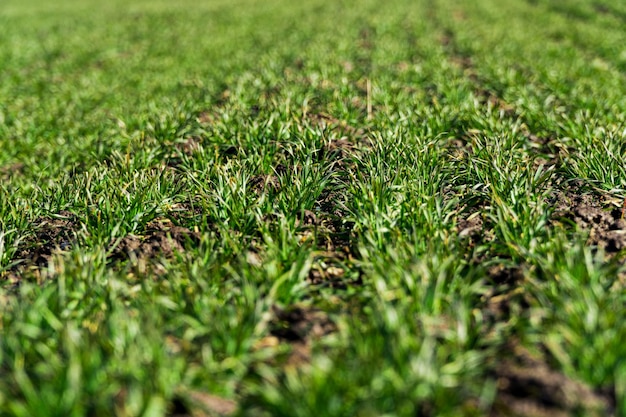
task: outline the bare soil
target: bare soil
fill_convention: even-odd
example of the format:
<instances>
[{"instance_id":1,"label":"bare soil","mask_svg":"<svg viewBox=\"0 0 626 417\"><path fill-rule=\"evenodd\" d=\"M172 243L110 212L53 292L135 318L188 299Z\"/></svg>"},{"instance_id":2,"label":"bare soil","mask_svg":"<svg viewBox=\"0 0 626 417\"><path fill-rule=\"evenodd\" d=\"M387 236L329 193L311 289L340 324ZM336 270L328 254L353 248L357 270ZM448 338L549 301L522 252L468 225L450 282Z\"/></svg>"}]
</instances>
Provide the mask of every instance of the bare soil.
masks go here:
<instances>
[{"instance_id":1,"label":"bare soil","mask_svg":"<svg viewBox=\"0 0 626 417\"><path fill-rule=\"evenodd\" d=\"M538 354L533 354L514 341L503 347L502 358L496 365L492 375L496 381L498 394L491 413L492 417L500 416L523 417L567 417L576 415L595 416L609 416L614 415L614 404L612 399L605 395L594 391L588 385L573 379L554 369Z\"/></svg>"},{"instance_id":2,"label":"bare soil","mask_svg":"<svg viewBox=\"0 0 626 417\"><path fill-rule=\"evenodd\" d=\"M76 240L76 236L81 226L73 213L66 211L62 211L55 214L37 219L34 223L34 234L28 237L22 241L17 252L16 258L22 261L20 267L23 268L43 267L47 266L53 254L61 253L72 248Z\"/></svg>"},{"instance_id":3,"label":"bare soil","mask_svg":"<svg viewBox=\"0 0 626 417\"><path fill-rule=\"evenodd\" d=\"M572 379L556 369L546 358L538 354L532 354L516 341L509 341L496 356L492 376L496 380L497 392L491 416L529 417L603 416L614 415L615 399L609 395L597 392L583 382ZM626 248L626 225L620 209L614 206L598 195L585 190L581 184L569 184L557 175L554 189L547 202L554 208L550 226L589 232L588 244L602 249L610 256L620 253ZM492 262L486 275L494 290L481 299L481 310L488 328L506 322L529 307L523 289L524 275L528 265L510 265L504 258L501 263L482 257L472 262ZM474 93L480 103L491 109L499 111L502 117L519 120L523 113L501 98L500 94L488 85L477 72L471 54L458 46L453 31L445 30L439 41L448 52L452 64L458 67L475 86ZM569 152L566 145L557 142L554 136L539 136L528 130L528 123L523 123L524 133L531 151L536 157L533 162L536 168L543 165L544 169L553 168L557 170ZM490 237L491 232L479 204L459 213L456 226L459 238L467 240L469 250ZM471 150L463 134L450 146L449 153L452 158L463 159Z\"/></svg>"},{"instance_id":4,"label":"bare soil","mask_svg":"<svg viewBox=\"0 0 626 417\"><path fill-rule=\"evenodd\" d=\"M293 305L284 309L276 306L273 309L273 318L270 323L270 332L271 336L276 337L279 341L291 344L291 351L286 361L286 366L298 366L309 363L311 359L311 354L312 342L337 330L335 323L329 317L325 312L308 306L300 305Z\"/></svg>"},{"instance_id":5,"label":"bare soil","mask_svg":"<svg viewBox=\"0 0 626 417\"><path fill-rule=\"evenodd\" d=\"M200 241L200 236L198 232L192 231L186 227L176 226L168 219L160 218L152 221L148 224L144 235L129 235L123 238L116 244L112 242L114 246L111 256L114 259L132 258L145 260L160 257L172 257L176 253L183 253L185 250L185 245L189 243L196 244Z\"/></svg>"},{"instance_id":6,"label":"bare soil","mask_svg":"<svg viewBox=\"0 0 626 417\"><path fill-rule=\"evenodd\" d=\"M613 207L606 208L607 204L602 202L602 198L594 194L582 192L574 188L555 191L550 199L554 208L553 221L558 224L575 226L581 230L585 230L589 232L588 244L602 248L607 254L615 254L626 248L626 223L619 208Z\"/></svg>"}]
</instances>

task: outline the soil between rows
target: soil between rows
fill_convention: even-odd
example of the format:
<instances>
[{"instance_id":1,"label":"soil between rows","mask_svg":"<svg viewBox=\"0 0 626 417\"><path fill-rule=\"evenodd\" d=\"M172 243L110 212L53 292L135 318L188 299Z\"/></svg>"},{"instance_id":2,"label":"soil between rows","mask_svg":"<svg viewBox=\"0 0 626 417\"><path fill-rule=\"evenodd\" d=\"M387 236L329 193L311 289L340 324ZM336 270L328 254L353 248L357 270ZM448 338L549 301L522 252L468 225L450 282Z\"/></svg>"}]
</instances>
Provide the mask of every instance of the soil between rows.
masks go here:
<instances>
[{"instance_id":1,"label":"soil between rows","mask_svg":"<svg viewBox=\"0 0 626 417\"><path fill-rule=\"evenodd\" d=\"M508 345L502 347L495 360L492 376L497 381L497 394L491 416L515 416L535 417L583 415L598 416L614 415L615 406L614 389L609 394L596 392L582 382L568 378L539 356L533 355L517 342L510 341ZM585 189L580 181L569 184L557 175L547 202L553 209L549 226L588 232L588 245L602 249L610 257L622 253L626 245L626 222L621 211ZM494 284L494 291L481 299L485 316L492 324L509 321L511 314L518 314L529 306L524 297L524 292L521 286L524 279L524 265L513 266L497 263L488 269L489 280ZM487 86L488 82L482 79L474 65L471 51L464 50L456 41L456 34L451 30L445 29L440 39L441 45L448 53L451 63L459 68L474 85L474 95L488 111L497 110L501 118L513 121L520 120L522 113L502 98L500 93ZM469 249L494 237L486 220L485 204L478 204L458 215L457 228L460 238L467 240ZM557 134L547 138L536 135L528 130L527 123L523 123L524 133L535 156L535 167L554 168L557 173L566 151L556 141ZM451 154L471 152L463 138L459 138ZM474 262L484 262L488 260L483 258Z\"/></svg>"}]
</instances>

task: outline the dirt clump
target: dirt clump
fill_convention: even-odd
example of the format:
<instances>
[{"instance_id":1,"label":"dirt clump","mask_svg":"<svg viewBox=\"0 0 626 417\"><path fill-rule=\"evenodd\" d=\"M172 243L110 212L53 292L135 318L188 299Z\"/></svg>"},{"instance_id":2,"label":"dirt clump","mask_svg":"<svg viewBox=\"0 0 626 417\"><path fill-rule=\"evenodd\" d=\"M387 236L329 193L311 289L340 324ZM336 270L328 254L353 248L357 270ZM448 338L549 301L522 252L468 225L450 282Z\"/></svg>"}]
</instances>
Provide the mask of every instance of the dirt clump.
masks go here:
<instances>
[{"instance_id":1,"label":"dirt clump","mask_svg":"<svg viewBox=\"0 0 626 417\"><path fill-rule=\"evenodd\" d=\"M353 277L345 271L359 269L354 267L353 262L357 256L352 247L352 233L353 223L345 221L342 215L342 209L329 201L323 207L334 212L334 215L323 211L315 212L306 209L297 221L296 226L302 241L313 240L318 250L314 252L314 260L307 279L310 284L321 287L329 287L337 289L347 289L349 284L360 284L360 273ZM333 200L336 204L339 200Z\"/></svg>"},{"instance_id":2,"label":"dirt clump","mask_svg":"<svg viewBox=\"0 0 626 417\"><path fill-rule=\"evenodd\" d=\"M199 232L193 231L185 227L177 226L173 225L171 221L167 219L156 219L148 223L145 234L142 236L131 234L121 239L114 247L111 256L115 259L121 259L126 257L140 259L151 259L159 256L166 257L171 257L176 253L184 253L187 242L198 243L200 239Z\"/></svg>"},{"instance_id":3,"label":"dirt clump","mask_svg":"<svg viewBox=\"0 0 626 417\"><path fill-rule=\"evenodd\" d=\"M490 266L487 270L487 272L490 282L497 285L500 284L514 285L518 284L522 281L524 276L522 267L518 266L507 266L501 263Z\"/></svg>"},{"instance_id":4,"label":"dirt clump","mask_svg":"<svg viewBox=\"0 0 626 417\"><path fill-rule=\"evenodd\" d=\"M317 226L321 224L321 220L313 211L309 210L304 210L300 218L296 219L295 226L300 227Z\"/></svg>"},{"instance_id":5,"label":"dirt clump","mask_svg":"<svg viewBox=\"0 0 626 417\"><path fill-rule=\"evenodd\" d=\"M171 205L166 215L168 219L173 220L174 223L179 224L191 221L195 223L198 222L202 215L203 211L200 204L195 204L192 202L184 202L180 203L175 203Z\"/></svg>"},{"instance_id":6,"label":"dirt clump","mask_svg":"<svg viewBox=\"0 0 626 417\"><path fill-rule=\"evenodd\" d=\"M493 371L497 387L497 395L490 415L494 417L498 416L541 417L568 417L573 415L600 416L613 416L613 406L610 398L597 393L584 383L573 379L552 368L537 355L534 355L518 343L513 341L503 348L503 359L497 363Z\"/></svg>"},{"instance_id":7,"label":"dirt clump","mask_svg":"<svg viewBox=\"0 0 626 417\"><path fill-rule=\"evenodd\" d=\"M274 175L259 174L251 177L249 181L249 185L251 189L255 194L260 195L268 191L275 192L279 192L281 189L281 184L280 180L278 176Z\"/></svg>"},{"instance_id":8,"label":"dirt clump","mask_svg":"<svg viewBox=\"0 0 626 417\"><path fill-rule=\"evenodd\" d=\"M332 333L336 331L337 327L327 314L322 311L309 306L301 305L294 305L287 308L283 308L275 306L272 309L273 318L270 323L270 336L276 338L280 341L289 343L292 348L286 362L287 365L296 366L310 362L312 342Z\"/></svg>"},{"instance_id":9,"label":"dirt clump","mask_svg":"<svg viewBox=\"0 0 626 417\"><path fill-rule=\"evenodd\" d=\"M573 224L582 230L589 231L588 243L602 249L610 255L626 249L626 222L622 217L621 209L615 208L606 210L597 195L589 193L582 193L569 189L564 191L558 190L554 191L549 201L554 207L552 218L554 223Z\"/></svg>"},{"instance_id":10,"label":"dirt clump","mask_svg":"<svg viewBox=\"0 0 626 417\"><path fill-rule=\"evenodd\" d=\"M467 213L463 216L460 216L457 220L457 224L458 236L461 238L467 238L471 240L481 234L484 224L481 211L476 211L472 213Z\"/></svg>"},{"instance_id":11,"label":"dirt clump","mask_svg":"<svg viewBox=\"0 0 626 417\"><path fill-rule=\"evenodd\" d=\"M490 209L488 203L478 196L467 197L457 210L455 230L459 240L463 242L470 249L487 242L493 241L495 238L493 227L487 215ZM453 198L454 194L450 191L450 195L443 198Z\"/></svg>"},{"instance_id":12,"label":"dirt clump","mask_svg":"<svg viewBox=\"0 0 626 417\"><path fill-rule=\"evenodd\" d=\"M345 137L340 137L342 138L328 140L324 145L317 153L317 157L321 160L331 161L346 166L344 162L347 157L353 152L356 147L352 141Z\"/></svg>"},{"instance_id":13,"label":"dirt clump","mask_svg":"<svg viewBox=\"0 0 626 417\"><path fill-rule=\"evenodd\" d=\"M352 257L348 248L344 248L344 250L327 252L317 252L315 258L313 265L310 270L307 278L310 284L321 287L330 287L336 289L347 289L349 284L354 285L358 285L362 283L360 275L355 279L345 272L349 270L348 265Z\"/></svg>"},{"instance_id":14,"label":"dirt clump","mask_svg":"<svg viewBox=\"0 0 626 417\"><path fill-rule=\"evenodd\" d=\"M330 217L332 219L340 219L346 216L347 209L345 203L346 197L341 192L328 189L325 189L315 202L315 207L316 211Z\"/></svg>"},{"instance_id":15,"label":"dirt clump","mask_svg":"<svg viewBox=\"0 0 626 417\"><path fill-rule=\"evenodd\" d=\"M17 252L16 257L22 261L22 267L33 267L37 268L47 266L52 256L55 254L67 251L72 247L75 242L77 233L80 227L80 224L75 215L69 211L63 210L57 213L40 218L34 222L35 226L35 230L34 235L30 236L23 240Z\"/></svg>"},{"instance_id":16,"label":"dirt clump","mask_svg":"<svg viewBox=\"0 0 626 417\"><path fill-rule=\"evenodd\" d=\"M483 322L488 332L492 332L499 323L505 323L516 317L523 311L530 307L526 294L522 285L525 275L526 265L511 265L510 261L502 260L486 268L486 281L489 285L488 290L480 297L481 313ZM479 263L482 261L475 261Z\"/></svg>"}]
</instances>

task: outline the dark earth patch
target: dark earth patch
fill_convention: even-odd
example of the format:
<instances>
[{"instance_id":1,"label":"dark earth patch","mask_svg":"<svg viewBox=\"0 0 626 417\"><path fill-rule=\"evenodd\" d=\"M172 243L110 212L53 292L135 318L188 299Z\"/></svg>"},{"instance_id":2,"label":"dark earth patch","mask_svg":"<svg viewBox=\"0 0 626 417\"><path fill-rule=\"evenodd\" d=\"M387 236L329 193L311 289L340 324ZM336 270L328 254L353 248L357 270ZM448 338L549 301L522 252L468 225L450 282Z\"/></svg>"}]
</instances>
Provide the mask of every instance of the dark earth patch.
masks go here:
<instances>
[{"instance_id":1,"label":"dark earth patch","mask_svg":"<svg viewBox=\"0 0 626 417\"><path fill-rule=\"evenodd\" d=\"M335 163L339 163L341 166L345 166L345 160L355 149L355 144L345 136L334 139L330 138L321 149L318 150L316 154L318 160L331 161Z\"/></svg>"},{"instance_id":2,"label":"dark earth patch","mask_svg":"<svg viewBox=\"0 0 626 417\"><path fill-rule=\"evenodd\" d=\"M482 239L484 226L483 213L479 210L470 210L462 213L458 216L456 226L459 238L468 240L471 246L475 245L478 241Z\"/></svg>"},{"instance_id":3,"label":"dark earth patch","mask_svg":"<svg viewBox=\"0 0 626 417\"><path fill-rule=\"evenodd\" d=\"M16 255L18 259L22 260L21 267L26 268L35 267L35 268L47 266L51 258L54 254L63 252L71 249L76 239L76 235L81 227L79 222L74 214L68 211L63 210L58 213L40 218L35 221L34 235L28 237L22 241Z\"/></svg>"},{"instance_id":4,"label":"dark earth patch","mask_svg":"<svg viewBox=\"0 0 626 417\"><path fill-rule=\"evenodd\" d=\"M194 205L193 202L186 202L182 203L176 203L172 204L172 205L167 213L167 218L173 221L177 225L179 225L191 222L192 223L197 223L201 217L203 213L203 211L200 205Z\"/></svg>"},{"instance_id":5,"label":"dark earth patch","mask_svg":"<svg viewBox=\"0 0 626 417\"><path fill-rule=\"evenodd\" d=\"M155 219L146 225L146 231L143 236L133 235L129 235L123 238L113 246L111 257L114 259L132 258L144 260L159 257L171 257L176 253L183 253L185 245L189 243L197 244L200 240L200 234L196 231L192 231L186 227L174 226L170 220L166 219Z\"/></svg>"},{"instance_id":6,"label":"dark earth patch","mask_svg":"<svg viewBox=\"0 0 626 417\"><path fill-rule=\"evenodd\" d=\"M42 270L48 267L51 261L55 256L59 256L71 249L75 243L77 234L82 226L74 214L68 211L63 210L57 213L42 217L34 221L34 232L20 241L14 255L14 260L7 270L0 272L0 278L8 289L17 289L25 276L34 277L38 280L42 278Z\"/></svg>"},{"instance_id":7,"label":"dark earth patch","mask_svg":"<svg viewBox=\"0 0 626 417\"><path fill-rule=\"evenodd\" d=\"M522 267L517 265L513 266L506 265L503 261L503 263L498 263L491 266L487 269L487 273L489 278L489 282L495 285L507 284L508 285L515 285L520 283L524 276L523 269Z\"/></svg>"},{"instance_id":8,"label":"dark earth patch","mask_svg":"<svg viewBox=\"0 0 626 417\"><path fill-rule=\"evenodd\" d=\"M504 323L509 321L513 317L518 315L520 311L529 308L530 305L525 297L525 293L522 284L523 284L525 267L517 265L509 265L504 260L494 264L487 268L487 281L490 285L490 290L481 297L481 311L488 328L491 329L498 323Z\"/></svg>"},{"instance_id":9,"label":"dark earth patch","mask_svg":"<svg viewBox=\"0 0 626 417\"><path fill-rule=\"evenodd\" d=\"M493 417L500 416L539 417L567 417L576 415L595 416L614 416L612 400L608 397L593 391L590 387L579 381L572 379L552 368L540 357L531 353L516 342L512 342L503 348L502 359L495 367L493 373L497 386L497 396L490 415Z\"/></svg>"},{"instance_id":10,"label":"dark earth patch","mask_svg":"<svg viewBox=\"0 0 626 417\"><path fill-rule=\"evenodd\" d=\"M345 121L340 120L326 113L305 113L302 118L309 124L322 130L325 140L323 147L317 151L317 158L326 162L331 161L327 168L332 179L325 189L316 200L312 210L304 210L296 224L301 241L314 239L317 249L314 261L308 277L309 283L320 288L327 287L346 289L350 285L360 283L360 271L352 264L357 254L352 248L352 233L353 223L346 220L346 194L342 191L345 187L344 179L347 172L355 167L355 161L350 158L372 145L365 128L355 128ZM347 274L346 270L357 271L353 274Z\"/></svg>"},{"instance_id":11,"label":"dark earth patch","mask_svg":"<svg viewBox=\"0 0 626 417\"><path fill-rule=\"evenodd\" d=\"M327 252L323 251L317 252L314 261L308 276L308 280L311 284L321 288L326 287L337 289L346 289L350 286L359 285L363 282L359 270L356 274L346 271L354 271L355 267L352 264L353 256L346 247L341 251L333 251Z\"/></svg>"},{"instance_id":12,"label":"dark earth patch","mask_svg":"<svg viewBox=\"0 0 626 417\"><path fill-rule=\"evenodd\" d=\"M607 254L613 254L622 251L626 246L626 222L622 217L622 211L617 208L604 209L606 205L601 202L601 198L594 194L582 192L574 188L563 190L555 190L550 198L550 203L554 206L553 222L568 225L576 225L579 229L589 231L588 244L602 248Z\"/></svg>"},{"instance_id":13,"label":"dark earth patch","mask_svg":"<svg viewBox=\"0 0 626 417\"><path fill-rule=\"evenodd\" d=\"M313 226L318 226L322 224L321 220L313 211L309 210L304 210L300 218L296 219L295 226L298 227L304 227L304 228Z\"/></svg>"},{"instance_id":14,"label":"dark earth patch","mask_svg":"<svg viewBox=\"0 0 626 417\"><path fill-rule=\"evenodd\" d=\"M473 249L481 245L494 240L495 236L491 222L488 217L488 213L490 209L489 204L481 194L470 190L469 195L461 199L456 210L455 223L455 230L460 241L465 245L467 253L471 254ZM452 189L444 190L444 201L447 202L457 197L456 191ZM482 262L486 259L481 258L474 261L478 262Z\"/></svg>"},{"instance_id":15,"label":"dark earth patch","mask_svg":"<svg viewBox=\"0 0 626 417\"><path fill-rule=\"evenodd\" d=\"M353 247L353 222L346 220L344 202L345 196L337 191L324 191L316 202L317 214L310 211L304 212L302 220L298 224L300 234L307 235L313 234L316 241L316 245L320 250L316 252L314 262L308 276L309 283L319 287L329 287L337 289L347 289L349 285L359 285L361 281L361 271L353 262L358 256ZM353 271L348 275L346 271Z\"/></svg>"},{"instance_id":16,"label":"dark earth patch","mask_svg":"<svg viewBox=\"0 0 626 417\"><path fill-rule=\"evenodd\" d=\"M272 308L273 318L270 323L270 334L280 341L289 343L292 349L286 361L286 365L296 366L305 364L310 362L311 358L311 354L312 342L337 330L335 323L330 319L326 313L311 307L302 305L292 305L285 309L275 306Z\"/></svg>"},{"instance_id":17,"label":"dark earth patch","mask_svg":"<svg viewBox=\"0 0 626 417\"><path fill-rule=\"evenodd\" d=\"M346 216L345 196L340 189L334 189L327 187L316 200L315 205L315 210L320 213L324 213L335 219L340 219ZM339 230L335 230L336 233Z\"/></svg>"},{"instance_id":18,"label":"dark earth patch","mask_svg":"<svg viewBox=\"0 0 626 417\"><path fill-rule=\"evenodd\" d=\"M264 193L269 191L274 192L279 192L281 189L281 183L279 177L275 175L260 174L251 177L248 183L251 189L255 194L260 195Z\"/></svg>"}]
</instances>

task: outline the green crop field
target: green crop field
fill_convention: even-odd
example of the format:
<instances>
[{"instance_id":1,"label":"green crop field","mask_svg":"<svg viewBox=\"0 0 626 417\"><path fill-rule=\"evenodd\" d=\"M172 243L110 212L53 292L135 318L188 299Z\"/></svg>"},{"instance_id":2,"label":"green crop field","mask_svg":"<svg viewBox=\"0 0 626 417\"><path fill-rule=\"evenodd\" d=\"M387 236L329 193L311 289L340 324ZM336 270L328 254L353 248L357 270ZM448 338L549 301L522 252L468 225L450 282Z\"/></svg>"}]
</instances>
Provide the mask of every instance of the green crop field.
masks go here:
<instances>
[{"instance_id":1,"label":"green crop field","mask_svg":"<svg viewBox=\"0 0 626 417\"><path fill-rule=\"evenodd\" d=\"M125 0L1 0L0 5L0 416L292 417L457 416L626 416L626 223L622 206L626 192L626 2L603 0L307 0Z\"/></svg>"}]
</instances>

